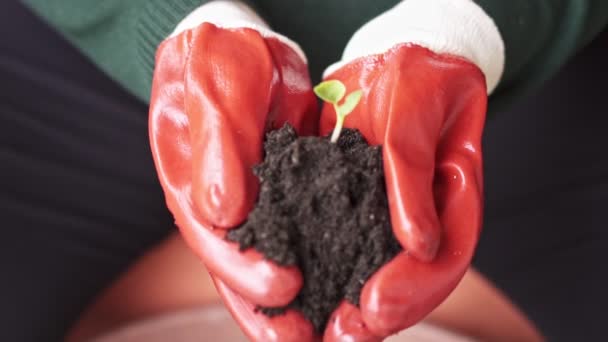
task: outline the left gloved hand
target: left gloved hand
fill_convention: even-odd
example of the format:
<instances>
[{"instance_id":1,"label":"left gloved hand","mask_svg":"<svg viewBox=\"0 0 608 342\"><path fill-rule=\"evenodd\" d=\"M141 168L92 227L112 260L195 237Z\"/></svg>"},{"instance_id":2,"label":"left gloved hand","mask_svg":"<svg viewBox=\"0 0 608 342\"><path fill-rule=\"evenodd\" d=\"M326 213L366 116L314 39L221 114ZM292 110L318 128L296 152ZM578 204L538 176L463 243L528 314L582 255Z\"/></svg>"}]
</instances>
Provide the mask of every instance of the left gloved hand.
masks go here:
<instances>
[{"instance_id":1,"label":"left gloved hand","mask_svg":"<svg viewBox=\"0 0 608 342\"><path fill-rule=\"evenodd\" d=\"M393 231L405 250L375 273L364 286L360 299L360 309L344 301L333 314L325 333L324 341L378 341L418 322L443 301L456 286L468 268L479 236L482 217L482 169L481 138L486 114L487 90L496 86L502 65L502 58L492 59L492 55L502 57L500 35L481 9L471 2L463 0L461 10L446 17L464 21L459 25L447 26L452 32L441 32L442 22L433 27L433 20L417 18L425 13L433 13L429 18L442 18L441 13L460 1L428 0L408 0L364 26L350 41L343 61L331 67L324 78L341 80L349 91L363 89L363 97L353 112L346 118L345 127L358 128L369 143L382 145L386 184ZM326 134L333 129L336 119L333 105L326 105L321 114L321 133ZM473 41L459 40L458 29L480 34ZM435 40L425 41L427 32L433 32ZM443 44L433 45L442 37L446 39Z\"/></svg>"}]
</instances>

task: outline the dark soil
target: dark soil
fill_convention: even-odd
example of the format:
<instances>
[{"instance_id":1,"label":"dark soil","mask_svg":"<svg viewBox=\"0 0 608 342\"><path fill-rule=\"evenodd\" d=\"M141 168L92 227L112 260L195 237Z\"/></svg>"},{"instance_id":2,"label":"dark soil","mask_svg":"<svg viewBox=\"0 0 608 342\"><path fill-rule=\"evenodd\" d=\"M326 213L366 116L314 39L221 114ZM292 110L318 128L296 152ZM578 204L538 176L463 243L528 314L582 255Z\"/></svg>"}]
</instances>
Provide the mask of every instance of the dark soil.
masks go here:
<instances>
[{"instance_id":1,"label":"dark soil","mask_svg":"<svg viewBox=\"0 0 608 342\"><path fill-rule=\"evenodd\" d=\"M312 322L317 332L322 333L332 312L343 298L358 306L360 292L366 280L380 267L396 255L401 248L391 230L382 163L381 147L368 145L360 133L355 130L344 130L337 144L332 144L327 137L298 137L292 127L287 126L271 132L266 137L264 162L254 168L254 172L260 180L261 184L258 202L245 223L229 232L228 239L239 243L242 250L253 247L271 260L281 265L297 265L303 273L304 285L298 296L287 307L300 311ZM267 315L275 315L284 312L285 308L259 308Z\"/></svg>"}]
</instances>

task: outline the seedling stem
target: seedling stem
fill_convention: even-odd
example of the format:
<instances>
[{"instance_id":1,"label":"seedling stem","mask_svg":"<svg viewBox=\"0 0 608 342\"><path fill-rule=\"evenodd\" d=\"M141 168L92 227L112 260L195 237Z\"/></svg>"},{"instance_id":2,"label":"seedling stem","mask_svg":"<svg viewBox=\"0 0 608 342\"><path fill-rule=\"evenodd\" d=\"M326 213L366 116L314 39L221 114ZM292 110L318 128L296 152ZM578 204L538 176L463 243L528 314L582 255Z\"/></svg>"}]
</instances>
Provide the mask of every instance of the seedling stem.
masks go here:
<instances>
[{"instance_id":1,"label":"seedling stem","mask_svg":"<svg viewBox=\"0 0 608 342\"><path fill-rule=\"evenodd\" d=\"M336 124L330 139L331 143L336 143L340 135L346 116L352 112L360 100L362 95L362 90L357 90L350 93L344 100L342 104L339 104L346 92L346 89L343 83L337 80L328 80L321 83L314 88L314 92L318 97L327 102L332 104L336 115Z\"/></svg>"}]
</instances>

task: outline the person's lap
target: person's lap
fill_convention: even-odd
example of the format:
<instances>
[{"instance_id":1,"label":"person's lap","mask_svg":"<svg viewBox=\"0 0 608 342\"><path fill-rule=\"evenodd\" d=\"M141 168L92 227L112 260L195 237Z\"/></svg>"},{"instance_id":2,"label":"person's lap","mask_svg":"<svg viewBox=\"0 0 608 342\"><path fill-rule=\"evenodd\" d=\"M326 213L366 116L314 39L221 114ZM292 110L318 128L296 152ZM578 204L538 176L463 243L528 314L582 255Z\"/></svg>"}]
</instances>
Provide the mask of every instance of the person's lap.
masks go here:
<instances>
[{"instance_id":1,"label":"person's lap","mask_svg":"<svg viewBox=\"0 0 608 342\"><path fill-rule=\"evenodd\" d=\"M157 340L161 341L176 333L174 327L179 327L180 337L187 339L194 335L199 338L222 335L234 336L234 332L209 331L209 322L203 316L192 313L214 310L213 321L221 329L238 329L235 322L230 324L216 315L221 308L219 297L196 255L190 250L176 232L171 238L142 257L92 304L71 330L67 342L89 341L91 337L102 336L104 341L122 340L127 335L129 339L146 341L145 336L154 335ZM407 336L412 337L433 328L482 341L506 341L535 342L543 340L527 319L509 301L506 297L474 270L469 270L462 281L446 301L431 313L420 326L409 329ZM447 341L447 336L433 338L431 333L425 340Z\"/></svg>"},{"instance_id":2,"label":"person's lap","mask_svg":"<svg viewBox=\"0 0 608 342\"><path fill-rule=\"evenodd\" d=\"M0 341L59 341L101 290L108 286L139 256L162 240L173 227L173 221L166 208L150 155L147 136L147 110L144 104L131 97L104 76L66 43L17 5L2 4L0 49L0 163L2 167L0 208L4 221L0 259L2 274L0 285L1 318ZM580 154L580 148L594 142L606 122L599 113L576 113L551 120L552 109L545 105L531 109L547 111L546 120L531 121L514 113L503 113L504 121L491 121L488 126L486 150L488 189L487 220L476 264L534 318L548 336L569 335L585 327L585 320L601 315L601 311L586 312L580 305L585 304L594 311L605 304L606 298L601 291L606 282L596 278L603 264L599 251L605 244L606 235L600 231L608 189L593 186L602 181L603 164L576 162L578 175L551 159L536 158L533 153L548 152L524 145L523 126L530 135L528 143L546 147L549 143L539 138L547 131L545 126L566 125L590 140L568 139L555 147L554 153ZM537 183L526 178L531 160L540 164L532 176L541 178L552 171L551 193L534 187ZM581 185L557 173L587 181ZM591 115L591 120L576 120L576 116ZM549 91L546 102L557 101ZM593 111L603 107L591 107L577 110ZM534 191L539 197L531 196L525 191ZM571 328L562 319L571 319ZM570 100L562 93L564 104Z\"/></svg>"},{"instance_id":3,"label":"person's lap","mask_svg":"<svg viewBox=\"0 0 608 342\"><path fill-rule=\"evenodd\" d=\"M220 304L220 299L208 274L201 261L188 247L176 230L164 241L151 249L132 263L128 269L106 289L102 291L71 328L66 342L75 342L88 341L93 337L105 335L113 331L161 316L180 314L186 311Z\"/></svg>"}]
</instances>

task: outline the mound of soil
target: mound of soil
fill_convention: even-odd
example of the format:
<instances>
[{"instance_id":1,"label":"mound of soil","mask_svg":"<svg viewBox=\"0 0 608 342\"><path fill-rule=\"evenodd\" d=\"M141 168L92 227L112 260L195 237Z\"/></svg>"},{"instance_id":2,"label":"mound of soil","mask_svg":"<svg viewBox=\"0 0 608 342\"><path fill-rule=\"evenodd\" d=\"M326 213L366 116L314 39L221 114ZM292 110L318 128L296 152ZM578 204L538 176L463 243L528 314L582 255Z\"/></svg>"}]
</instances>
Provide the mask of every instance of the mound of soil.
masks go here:
<instances>
[{"instance_id":1,"label":"mound of soil","mask_svg":"<svg viewBox=\"0 0 608 342\"><path fill-rule=\"evenodd\" d=\"M299 137L291 126L286 125L280 129L268 133L264 147L265 161L253 168L261 183L258 201L245 223L229 232L227 238L240 244L241 249L255 248L267 258L280 265L297 265L302 272L304 279L303 287L297 297L285 308L259 308L267 315L281 314L287 308L298 310L311 321L318 333L322 333L332 312L343 298L358 306L360 292L364 283L377 269L396 255L401 249L391 229L380 146L369 146L358 131L345 129L336 144L331 143L328 137Z\"/></svg>"}]
</instances>

